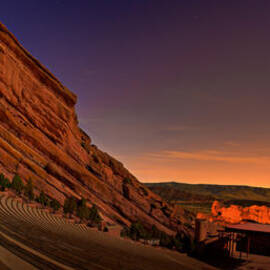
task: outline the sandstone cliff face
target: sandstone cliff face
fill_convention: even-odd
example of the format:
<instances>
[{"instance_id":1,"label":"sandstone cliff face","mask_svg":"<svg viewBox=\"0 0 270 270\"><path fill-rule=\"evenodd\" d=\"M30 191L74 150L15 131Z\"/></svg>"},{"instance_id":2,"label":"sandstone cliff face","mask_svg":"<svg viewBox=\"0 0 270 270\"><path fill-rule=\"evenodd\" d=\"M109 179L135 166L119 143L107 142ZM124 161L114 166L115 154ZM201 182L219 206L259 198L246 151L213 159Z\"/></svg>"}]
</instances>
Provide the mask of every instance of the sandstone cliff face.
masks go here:
<instances>
[{"instance_id":1,"label":"sandstone cliff face","mask_svg":"<svg viewBox=\"0 0 270 270\"><path fill-rule=\"evenodd\" d=\"M91 203L97 204L106 220L112 222L129 225L131 221L140 220L147 226L156 225L159 229L171 234L178 229L184 229L185 218L174 215L173 208L152 192L127 171L121 163L91 144L91 139L78 126L77 118L75 110L76 96L67 89L45 68L24 49L6 28L0 23L0 171L11 177L17 172L26 181L31 177L38 191L42 189L48 194L62 203L66 196L84 197Z\"/></svg>"},{"instance_id":2,"label":"sandstone cliff face","mask_svg":"<svg viewBox=\"0 0 270 270\"><path fill-rule=\"evenodd\" d=\"M226 207L219 202L218 201L214 201L211 211L211 216L206 217L205 215L204 218L208 218L211 221L219 221L227 223L240 223L244 221L252 221L257 222L263 224L270 224L270 208L269 208L265 206L261 206L253 205L248 207L244 207L236 205L232 205L228 207ZM202 214L200 214L196 216L199 218L203 218Z\"/></svg>"}]
</instances>

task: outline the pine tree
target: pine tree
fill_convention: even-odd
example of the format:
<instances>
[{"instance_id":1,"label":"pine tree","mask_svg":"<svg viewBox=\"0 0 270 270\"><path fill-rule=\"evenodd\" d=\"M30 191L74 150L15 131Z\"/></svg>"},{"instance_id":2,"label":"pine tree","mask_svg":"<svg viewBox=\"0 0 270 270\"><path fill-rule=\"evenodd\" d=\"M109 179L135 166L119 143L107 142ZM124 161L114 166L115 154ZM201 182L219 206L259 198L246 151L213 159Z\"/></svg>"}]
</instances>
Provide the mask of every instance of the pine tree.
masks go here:
<instances>
[{"instance_id":1,"label":"pine tree","mask_svg":"<svg viewBox=\"0 0 270 270\"><path fill-rule=\"evenodd\" d=\"M76 213L79 218L81 223L83 219L87 219L89 218L89 214L90 212L86 205L86 200L83 198L79 201L77 209L77 213Z\"/></svg>"},{"instance_id":2,"label":"pine tree","mask_svg":"<svg viewBox=\"0 0 270 270\"><path fill-rule=\"evenodd\" d=\"M27 200L32 201L34 198L33 186L32 179L30 178L27 183L24 190L24 195L29 199Z\"/></svg>"},{"instance_id":3,"label":"pine tree","mask_svg":"<svg viewBox=\"0 0 270 270\"><path fill-rule=\"evenodd\" d=\"M10 188L11 184L9 179L7 178L5 178L3 182L3 185L2 188L4 192L6 188Z\"/></svg>"},{"instance_id":4,"label":"pine tree","mask_svg":"<svg viewBox=\"0 0 270 270\"><path fill-rule=\"evenodd\" d=\"M57 199L52 199L50 202L50 206L53 210L54 214L58 209L59 211L59 209L61 206L59 202L60 201L55 200Z\"/></svg>"},{"instance_id":5,"label":"pine tree","mask_svg":"<svg viewBox=\"0 0 270 270\"><path fill-rule=\"evenodd\" d=\"M97 208L95 204L93 204L89 211L89 216L90 224L93 225L98 225L101 221L101 216L100 216Z\"/></svg>"},{"instance_id":6,"label":"pine tree","mask_svg":"<svg viewBox=\"0 0 270 270\"><path fill-rule=\"evenodd\" d=\"M77 203L75 197L69 197L71 198L66 198L65 202L64 203L64 212L65 214L69 214L69 215L71 219L72 214L76 211L77 207Z\"/></svg>"},{"instance_id":7,"label":"pine tree","mask_svg":"<svg viewBox=\"0 0 270 270\"><path fill-rule=\"evenodd\" d=\"M69 203L70 199L71 198L66 198L64 202L63 210L65 214L69 213L69 207L70 201Z\"/></svg>"},{"instance_id":8,"label":"pine tree","mask_svg":"<svg viewBox=\"0 0 270 270\"><path fill-rule=\"evenodd\" d=\"M80 206L85 207L86 205L86 199L82 197L80 201L78 203L78 207L82 207Z\"/></svg>"},{"instance_id":9,"label":"pine tree","mask_svg":"<svg viewBox=\"0 0 270 270\"><path fill-rule=\"evenodd\" d=\"M3 173L1 173L0 176L0 185L2 188L3 184L5 177Z\"/></svg>"},{"instance_id":10,"label":"pine tree","mask_svg":"<svg viewBox=\"0 0 270 270\"><path fill-rule=\"evenodd\" d=\"M130 231L130 237L134 240L139 240L140 238L145 239L146 237L146 231L143 225L138 221L136 222L131 224Z\"/></svg>"},{"instance_id":11,"label":"pine tree","mask_svg":"<svg viewBox=\"0 0 270 270\"><path fill-rule=\"evenodd\" d=\"M48 206L49 202L48 196L45 194L43 190L40 192L39 198L38 196L37 201L38 202L43 206L46 207L44 206Z\"/></svg>"},{"instance_id":12,"label":"pine tree","mask_svg":"<svg viewBox=\"0 0 270 270\"><path fill-rule=\"evenodd\" d=\"M10 183L9 179L5 177L3 173L1 173L0 176L0 185L1 191L5 191L6 188L10 187Z\"/></svg>"},{"instance_id":13,"label":"pine tree","mask_svg":"<svg viewBox=\"0 0 270 270\"><path fill-rule=\"evenodd\" d=\"M11 187L11 188L15 190L18 195L20 195L24 187L23 183L19 175L16 174L13 178L12 180Z\"/></svg>"}]
</instances>

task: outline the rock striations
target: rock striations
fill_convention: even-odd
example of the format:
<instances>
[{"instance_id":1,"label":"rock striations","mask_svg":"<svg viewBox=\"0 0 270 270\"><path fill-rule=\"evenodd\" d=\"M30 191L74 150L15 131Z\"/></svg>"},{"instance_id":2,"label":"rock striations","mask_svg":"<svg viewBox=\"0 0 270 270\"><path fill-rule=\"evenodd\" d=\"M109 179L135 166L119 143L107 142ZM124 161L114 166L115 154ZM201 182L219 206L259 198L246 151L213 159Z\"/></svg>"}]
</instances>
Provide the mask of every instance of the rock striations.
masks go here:
<instances>
[{"instance_id":1,"label":"rock striations","mask_svg":"<svg viewBox=\"0 0 270 270\"><path fill-rule=\"evenodd\" d=\"M11 177L17 172L25 180L32 179L37 190L44 190L50 197L58 199L62 204L66 196L85 197L89 202L97 204L105 220L129 226L132 221L140 220L148 227L155 225L161 230L171 234L178 230L184 229L185 218L175 215L172 207L142 184L118 161L92 144L87 134L79 128L75 110L76 96L61 84L47 69L28 53L4 25L0 24L0 171Z\"/></svg>"}]
</instances>

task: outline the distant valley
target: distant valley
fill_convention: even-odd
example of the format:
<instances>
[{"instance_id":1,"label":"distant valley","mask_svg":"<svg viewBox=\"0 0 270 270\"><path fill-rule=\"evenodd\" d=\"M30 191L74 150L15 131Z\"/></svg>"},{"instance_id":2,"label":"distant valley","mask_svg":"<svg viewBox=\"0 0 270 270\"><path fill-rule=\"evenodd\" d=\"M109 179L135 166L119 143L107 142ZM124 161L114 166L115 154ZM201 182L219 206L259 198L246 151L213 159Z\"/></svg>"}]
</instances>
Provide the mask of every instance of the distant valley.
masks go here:
<instances>
[{"instance_id":1,"label":"distant valley","mask_svg":"<svg viewBox=\"0 0 270 270\"><path fill-rule=\"evenodd\" d=\"M248 186L226 185L195 184L180 183L174 182L167 182L165 183L145 183L153 192L161 196L166 201L180 205L189 210L195 212L201 211L202 212L209 212L213 201L217 200L221 201L227 205L235 204L243 206L258 205L263 205L270 206L270 188L254 187Z\"/></svg>"}]
</instances>

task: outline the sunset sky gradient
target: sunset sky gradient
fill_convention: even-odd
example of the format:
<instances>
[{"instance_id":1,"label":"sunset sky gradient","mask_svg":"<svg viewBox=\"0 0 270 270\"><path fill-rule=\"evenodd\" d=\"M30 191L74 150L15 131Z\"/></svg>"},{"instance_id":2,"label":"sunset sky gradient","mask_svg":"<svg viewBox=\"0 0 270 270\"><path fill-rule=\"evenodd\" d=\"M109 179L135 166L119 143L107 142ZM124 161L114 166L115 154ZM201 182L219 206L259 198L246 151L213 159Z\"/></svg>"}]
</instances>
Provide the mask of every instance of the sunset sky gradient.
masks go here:
<instances>
[{"instance_id":1,"label":"sunset sky gradient","mask_svg":"<svg viewBox=\"0 0 270 270\"><path fill-rule=\"evenodd\" d=\"M16 36L28 50L46 66L71 90L78 95L77 111L80 125L91 137L94 143L123 162L140 181L174 181L196 183L235 184L239 185L270 186L270 15L270 1L241 0L237 1L179 0L162 1L156 0L90 1L86 0L68 1L70 0L40 1L33 0L21 1L10 0L1 4L0 19Z\"/></svg>"}]
</instances>

